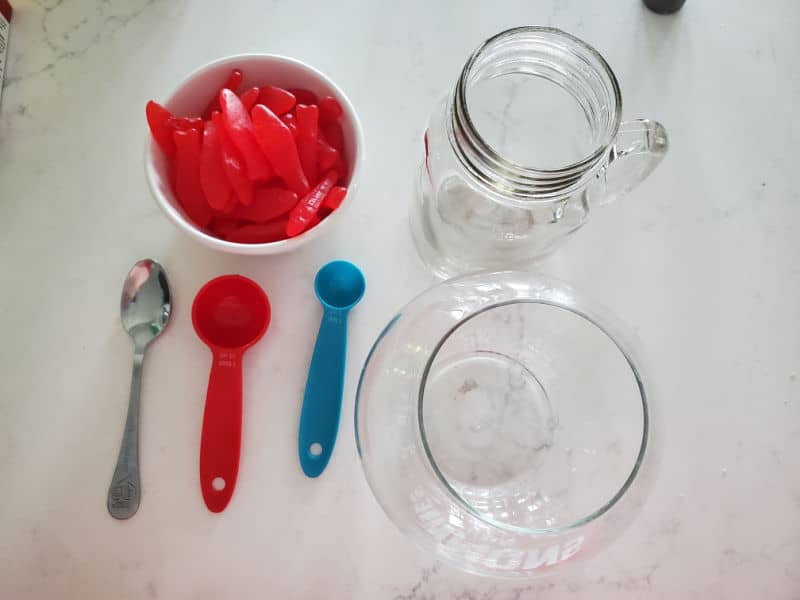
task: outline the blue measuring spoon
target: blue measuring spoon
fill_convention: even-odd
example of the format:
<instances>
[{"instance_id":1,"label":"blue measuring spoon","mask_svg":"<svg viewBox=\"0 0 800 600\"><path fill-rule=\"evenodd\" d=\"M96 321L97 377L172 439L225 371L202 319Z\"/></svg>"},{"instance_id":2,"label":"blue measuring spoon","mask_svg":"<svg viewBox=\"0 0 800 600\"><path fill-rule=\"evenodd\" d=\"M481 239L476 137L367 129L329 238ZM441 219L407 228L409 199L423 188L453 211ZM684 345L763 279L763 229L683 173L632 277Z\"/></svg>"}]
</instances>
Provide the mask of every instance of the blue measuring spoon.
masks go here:
<instances>
[{"instance_id":1,"label":"blue measuring spoon","mask_svg":"<svg viewBox=\"0 0 800 600\"><path fill-rule=\"evenodd\" d=\"M309 370L301 414L299 433L299 456L302 469L308 477L318 477L328 464L336 439L341 409L346 361L347 331L347 319L349 311L361 300L365 290L365 279L360 270L352 263L345 261L333 261L322 267L316 276L314 286L316 295L323 307L323 315Z\"/></svg>"}]
</instances>

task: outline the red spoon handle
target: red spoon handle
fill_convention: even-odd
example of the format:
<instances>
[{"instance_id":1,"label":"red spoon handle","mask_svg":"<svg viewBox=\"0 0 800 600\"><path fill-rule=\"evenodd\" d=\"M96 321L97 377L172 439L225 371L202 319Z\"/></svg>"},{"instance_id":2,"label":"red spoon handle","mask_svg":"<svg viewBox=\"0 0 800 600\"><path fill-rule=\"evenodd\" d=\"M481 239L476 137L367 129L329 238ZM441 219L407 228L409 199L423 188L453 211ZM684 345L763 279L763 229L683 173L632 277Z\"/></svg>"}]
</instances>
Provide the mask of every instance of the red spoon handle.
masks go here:
<instances>
[{"instance_id":1,"label":"red spoon handle","mask_svg":"<svg viewBox=\"0 0 800 600\"><path fill-rule=\"evenodd\" d=\"M225 509L233 493L237 478L240 454L242 418L242 376L241 363L242 353L215 349L213 353L213 359L206 398L200 452L200 474L202 494L206 504L210 511L217 513Z\"/></svg>"}]
</instances>

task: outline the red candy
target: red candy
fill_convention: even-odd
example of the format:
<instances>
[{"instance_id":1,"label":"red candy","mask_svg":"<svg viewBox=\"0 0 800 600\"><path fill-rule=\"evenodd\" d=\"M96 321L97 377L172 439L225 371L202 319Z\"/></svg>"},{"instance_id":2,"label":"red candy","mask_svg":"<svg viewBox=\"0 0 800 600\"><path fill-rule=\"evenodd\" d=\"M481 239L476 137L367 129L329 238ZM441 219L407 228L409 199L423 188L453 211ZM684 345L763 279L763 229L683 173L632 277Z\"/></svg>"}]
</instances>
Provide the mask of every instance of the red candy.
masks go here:
<instances>
[{"instance_id":1,"label":"red candy","mask_svg":"<svg viewBox=\"0 0 800 600\"><path fill-rule=\"evenodd\" d=\"M343 109L337 100L330 96L328 96L321 99L319 103L320 122L324 124L336 122L340 119L343 113Z\"/></svg>"},{"instance_id":2,"label":"red candy","mask_svg":"<svg viewBox=\"0 0 800 600\"><path fill-rule=\"evenodd\" d=\"M251 181L266 180L272 176L272 170L257 142L253 123L238 96L230 90L224 88L220 93L219 101L222 109L223 121L228 135L231 140L243 157L247 170L247 175Z\"/></svg>"},{"instance_id":3,"label":"red candy","mask_svg":"<svg viewBox=\"0 0 800 600\"><path fill-rule=\"evenodd\" d=\"M233 69L220 90L227 89L236 93L243 80L243 74L241 70L237 69ZM211 99L208 105L202 114L202 118L206 120L210 119L212 112L219 109L219 93L217 91Z\"/></svg>"},{"instance_id":4,"label":"red candy","mask_svg":"<svg viewBox=\"0 0 800 600\"><path fill-rule=\"evenodd\" d=\"M286 228L286 234L290 237L294 237L313 226L313 222L325 198L340 176L336 171L329 171L316 187L300 200L290 213L288 222Z\"/></svg>"},{"instance_id":5,"label":"red candy","mask_svg":"<svg viewBox=\"0 0 800 600\"><path fill-rule=\"evenodd\" d=\"M240 99L245 110L249 112L252 108L258 101L260 93L260 89L258 87L254 87L247 90L240 95Z\"/></svg>"},{"instance_id":6,"label":"red candy","mask_svg":"<svg viewBox=\"0 0 800 600\"><path fill-rule=\"evenodd\" d=\"M250 224L240 225L231 229L227 230L225 236L228 241L242 243L266 243L286 239L285 231L287 220L285 217L261 224Z\"/></svg>"},{"instance_id":7,"label":"red candy","mask_svg":"<svg viewBox=\"0 0 800 600\"><path fill-rule=\"evenodd\" d=\"M223 167L234 192L240 203L247 206L253 203L253 184L246 175L244 164L237 149L230 140L222 121L222 117L220 113L215 111L212 115L212 120L219 135L221 150Z\"/></svg>"},{"instance_id":8,"label":"red candy","mask_svg":"<svg viewBox=\"0 0 800 600\"><path fill-rule=\"evenodd\" d=\"M235 199L233 195L233 189L226 174L222 159L222 149L219 134L213 121L205 123L201 155L199 176L202 190L208 203L213 210L226 212L235 207Z\"/></svg>"},{"instance_id":9,"label":"red candy","mask_svg":"<svg viewBox=\"0 0 800 600\"><path fill-rule=\"evenodd\" d=\"M293 135L296 140L298 133L295 115L292 113L287 113L280 117L283 122L288 126Z\"/></svg>"},{"instance_id":10,"label":"red candy","mask_svg":"<svg viewBox=\"0 0 800 600\"><path fill-rule=\"evenodd\" d=\"M316 105L318 103L317 96L312 92L306 89L290 88L288 91L295 97L297 104Z\"/></svg>"},{"instance_id":11,"label":"red candy","mask_svg":"<svg viewBox=\"0 0 800 600\"><path fill-rule=\"evenodd\" d=\"M176 198L191 222L221 239L243 244L272 242L297 236L314 227L340 206L348 190L336 183L349 172L345 159L345 144L341 121L343 110L338 100L330 95L318 100L314 93L305 89L286 89L270 85L249 88L236 95L244 77L240 70L234 68L201 117L187 115L176 116L160 104L150 100L146 107L147 124L154 140L164 152L169 163L170 181Z\"/></svg>"},{"instance_id":12,"label":"red candy","mask_svg":"<svg viewBox=\"0 0 800 600\"><path fill-rule=\"evenodd\" d=\"M321 169L327 170L333 167L337 162L339 158L339 152L325 141L324 137L320 135L317 141L317 152L318 164Z\"/></svg>"},{"instance_id":13,"label":"red candy","mask_svg":"<svg viewBox=\"0 0 800 600\"><path fill-rule=\"evenodd\" d=\"M204 126L204 120L198 117L182 117L178 118L174 118L169 121L169 125L175 130L180 130L185 131L191 129L197 129L198 131L202 131Z\"/></svg>"},{"instance_id":14,"label":"red candy","mask_svg":"<svg viewBox=\"0 0 800 600\"><path fill-rule=\"evenodd\" d=\"M172 134L174 130L169 123L175 118L166 108L152 100L146 104L146 115L150 131L153 138L169 158L175 155L175 147Z\"/></svg>"},{"instance_id":15,"label":"red candy","mask_svg":"<svg viewBox=\"0 0 800 600\"><path fill-rule=\"evenodd\" d=\"M264 105L277 115L283 115L293 109L296 103L296 98L292 93L282 88L271 86L262 86L259 93L258 103Z\"/></svg>"},{"instance_id":16,"label":"red candy","mask_svg":"<svg viewBox=\"0 0 800 600\"><path fill-rule=\"evenodd\" d=\"M190 219L202 228L208 225L212 217L211 209L206 201L200 183L201 143L199 130L194 129L183 131L174 131L173 136L176 150L175 155L175 193Z\"/></svg>"},{"instance_id":17,"label":"red candy","mask_svg":"<svg viewBox=\"0 0 800 600\"><path fill-rule=\"evenodd\" d=\"M298 196L294 192L276 187L268 187L256 189L253 205L247 206L238 206L233 212L231 216L239 220L260 223L269 221L286 214L297 204Z\"/></svg>"},{"instance_id":18,"label":"red candy","mask_svg":"<svg viewBox=\"0 0 800 600\"><path fill-rule=\"evenodd\" d=\"M328 122L323 125L321 129L325 138L329 144L342 154L344 149L344 137L341 125L337 122Z\"/></svg>"},{"instance_id":19,"label":"red candy","mask_svg":"<svg viewBox=\"0 0 800 600\"><path fill-rule=\"evenodd\" d=\"M251 114L257 142L277 173L284 181L290 189L299 195L303 195L309 191L309 183L303 171L294 138L288 126L268 108L261 104L257 104L253 109Z\"/></svg>"},{"instance_id":20,"label":"red candy","mask_svg":"<svg viewBox=\"0 0 800 600\"><path fill-rule=\"evenodd\" d=\"M297 147L303 170L306 176L309 181L316 181L318 172L317 165L317 152L318 130L319 108L313 105L298 104L296 108L297 136Z\"/></svg>"},{"instance_id":21,"label":"red candy","mask_svg":"<svg viewBox=\"0 0 800 600\"><path fill-rule=\"evenodd\" d=\"M320 212L325 209L332 211L337 209L341 204L345 197L347 192L347 188L340 186L335 186L329 191L324 200Z\"/></svg>"}]
</instances>

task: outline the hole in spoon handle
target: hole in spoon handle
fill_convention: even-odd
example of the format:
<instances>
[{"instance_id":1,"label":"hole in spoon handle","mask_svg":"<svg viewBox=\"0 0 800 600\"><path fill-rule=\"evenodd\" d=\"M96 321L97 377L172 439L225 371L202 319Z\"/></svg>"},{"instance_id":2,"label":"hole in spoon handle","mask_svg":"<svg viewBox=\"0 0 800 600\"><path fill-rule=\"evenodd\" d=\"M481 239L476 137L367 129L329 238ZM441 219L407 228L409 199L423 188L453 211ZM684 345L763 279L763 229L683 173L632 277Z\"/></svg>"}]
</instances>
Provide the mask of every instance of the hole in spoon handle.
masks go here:
<instances>
[{"instance_id":1,"label":"hole in spoon handle","mask_svg":"<svg viewBox=\"0 0 800 600\"><path fill-rule=\"evenodd\" d=\"M220 512L225 509L232 496L237 478L240 455L242 416L242 389L241 352L234 352L215 349L213 353L213 360L209 380L204 413L200 452L200 475L202 494L207 507L213 512ZM225 485L220 485L220 479Z\"/></svg>"}]
</instances>

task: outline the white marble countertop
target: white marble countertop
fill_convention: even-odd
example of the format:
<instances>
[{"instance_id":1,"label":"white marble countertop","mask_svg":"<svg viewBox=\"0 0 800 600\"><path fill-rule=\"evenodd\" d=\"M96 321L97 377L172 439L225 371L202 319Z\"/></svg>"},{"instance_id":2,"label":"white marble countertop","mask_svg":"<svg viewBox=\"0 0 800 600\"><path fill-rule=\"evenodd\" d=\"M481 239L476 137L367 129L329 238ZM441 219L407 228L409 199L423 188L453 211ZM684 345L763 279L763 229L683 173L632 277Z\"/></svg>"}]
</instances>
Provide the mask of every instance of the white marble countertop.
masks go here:
<instances>
[{"instance_id":1,"label":"white marble countertop","mask_svg":"<svg viewBox=\"0 0 800 600\"><path fill-rule=\"evenodd\" d=\"M678 16L648 14L639 1L566 0L486 2L243 2L236 3L141 0L17 0L0 121L0 330L4 333L0 359L0 599L89 598L141 599L299 598L398 599L800 598L800 317L800 195L796 181L800 88L800 5L794 0L756 3L690 0ZM671 153L653 176L624 201L596 211L590 224L540 267L603 300L637 330L651 358L663 428L663 453L655 489L640 516L612 548L571 574L522 585L464 576L422 555L390 524L369 492L355 452L352 418L357 373L375 336L397 308L432 281L415 256L405 220L414 171L421 154L420 130L437 96L452 83L467 54L488 35L518 24L549 24L571 31L601 49L621 80L626 116L661 119L671 135ZM289 257L246 258L217 254L185 238L163 217L147 190L142 169L145 100L164 97L178 78L208 60L247 50L295 55L327 72L350 94L362 117L368 144L363 182L346 225ZM274 316L270 331L246 363L244 445L237 491L225 514L212 516L203 505L197 477L198 444L209 356L190 328L189 303L203 281L226 272L239 272L259 280L271 296ZM351 319L349 370L338 445L324 477L308 481L296 463L296 435L305 374L320 313L310 287L317 267L334 257L356 260L367 274L368 294ZM118 301L123 277L136 258L159 257L174 286L175 312L169 330L149 351L144 378L141 462L146 484L142 507L132 522L115 522L106 513L105 500L127 406L132 346L119 324Z\"/></svg>"}]
</instances>

